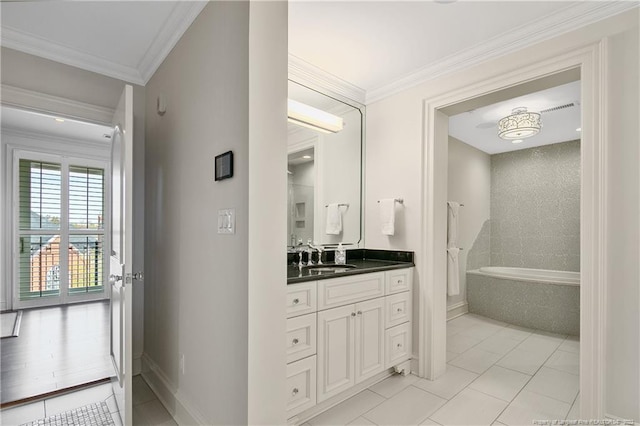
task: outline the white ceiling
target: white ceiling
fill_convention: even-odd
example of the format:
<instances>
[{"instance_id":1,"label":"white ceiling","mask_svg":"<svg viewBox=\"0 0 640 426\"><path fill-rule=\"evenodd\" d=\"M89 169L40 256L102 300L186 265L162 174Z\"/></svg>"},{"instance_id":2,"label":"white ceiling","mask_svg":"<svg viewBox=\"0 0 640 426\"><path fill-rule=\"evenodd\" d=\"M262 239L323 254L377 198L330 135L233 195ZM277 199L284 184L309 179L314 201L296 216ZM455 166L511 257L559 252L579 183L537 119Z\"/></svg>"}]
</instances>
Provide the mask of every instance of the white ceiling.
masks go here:
<instances>
[{"instance_id":1,"label":"white ceiling","mask_svg":"<svg viewBox=\"0 0 640 426\"><path fill-rule=\"evenodd\" d=\"M581 133L575 129L581 128L581 112L580 81L570 83L504 101L449 117L449 134L454 137L472 146L489 154L494 154L579 139ZM524 139L522 143L514 144L510 141L499 138L497 134L497 124L500 119L510 114L516 107L527 107L529 111L541 112L542 128L538 134L532 137ZM543 112L546 110L570 104L574 105L553 111Z\"/></svg>"},{"instance_id":2,"label":"white ceiling","mask_svg":"<svg viewBox=\"0 0 640 426\"><path fill-rule=\"evenodd\" d=\"M69 139L77 141L86 141L102 143L110 143L113 129L107 126L84 122L71 119L64 117L58 117L38 112L15 108L2 105L0 111L0 123L3 130L8 129L32 133L33 132L58 138ZM56 117L64 122L56 121Z\"/></svg>"},{"instance_id":3,"label":"white ceiling","mask_svg":"<svg viewBox=\"0 0 640 426\"><path fill-rule=\"evenodd\" d=\"M7 47L144 86L207 2L201 1L33 1L1 2L2 45Z\"/></svg>"}]
</instances>

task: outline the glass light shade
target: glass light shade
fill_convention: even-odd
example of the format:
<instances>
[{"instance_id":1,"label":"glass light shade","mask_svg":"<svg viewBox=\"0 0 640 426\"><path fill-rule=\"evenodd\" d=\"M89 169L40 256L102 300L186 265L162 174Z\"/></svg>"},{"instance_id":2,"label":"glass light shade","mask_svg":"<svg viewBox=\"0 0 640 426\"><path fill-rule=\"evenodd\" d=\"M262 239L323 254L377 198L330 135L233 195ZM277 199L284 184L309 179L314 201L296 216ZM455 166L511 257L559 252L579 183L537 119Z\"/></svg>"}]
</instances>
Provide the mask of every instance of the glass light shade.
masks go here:
<instances>
[{"instance_id":1,"label":"glass light shade","mask_svg":"<svg viewBox=\"0 0 640 426\"><path fill-rule=\"evenodd\" d=\"M326 133L337 133L343 129L343 120L342 118L319 109L312 107L303 103L288 99L288 120L293 123Z\"/></svg>"},{"instance_id":2,"label":"glass light shade","mask_svg":"<svg viewBox=\"0 0 640 426\"><path fill-rule=\"evenodd\" d=\"M533 136L539 132L542 126L540 114L535 112L528 112L526 108L517 108L513 110L512 114L501 119L498 123L498 134L500 138L510 140L517 139L521 139Z\"/></svg>"}]
</instances>

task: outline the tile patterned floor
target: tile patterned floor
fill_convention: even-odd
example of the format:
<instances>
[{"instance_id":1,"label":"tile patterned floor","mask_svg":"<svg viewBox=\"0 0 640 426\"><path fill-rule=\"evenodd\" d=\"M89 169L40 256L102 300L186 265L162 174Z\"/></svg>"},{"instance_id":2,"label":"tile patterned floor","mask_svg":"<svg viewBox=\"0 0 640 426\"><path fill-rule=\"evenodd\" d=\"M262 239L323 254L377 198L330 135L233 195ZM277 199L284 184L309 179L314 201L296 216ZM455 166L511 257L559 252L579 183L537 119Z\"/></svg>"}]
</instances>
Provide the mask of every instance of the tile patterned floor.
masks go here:
<instances>
[{"instance_id":1,"label":"tile patterned floor","mask_svg":"<svg viewBox=\"0 0 640 426\"><path fill-rule=\"evenodd\" d=\"M92 403L104 401L109 408L116 426L122 425L117 406L112 393L111 384L107 383L71 393L20 406L10 408L0 411L0 424L4 426L14 426L52 416ZM160 402L141 376L133 376L133 424L137 426L176 426L178 425Z\"/></svg>"},{"instance_id":2,"label":"tile patterned floor","mask_svg":"<svg viewBox=\"0 0 640 426\"><path fill-rule=\"evenodd\" d=\"M533 420L578 419L579 412L579 340L574 337L553 334L517 327L475 315L467 314L447 322L447 372L436 381L428 381L412 375L406 376L394 375L308 421L304 426L343 425L519 425L533 424Z\"/></svg>"}]
</instances>

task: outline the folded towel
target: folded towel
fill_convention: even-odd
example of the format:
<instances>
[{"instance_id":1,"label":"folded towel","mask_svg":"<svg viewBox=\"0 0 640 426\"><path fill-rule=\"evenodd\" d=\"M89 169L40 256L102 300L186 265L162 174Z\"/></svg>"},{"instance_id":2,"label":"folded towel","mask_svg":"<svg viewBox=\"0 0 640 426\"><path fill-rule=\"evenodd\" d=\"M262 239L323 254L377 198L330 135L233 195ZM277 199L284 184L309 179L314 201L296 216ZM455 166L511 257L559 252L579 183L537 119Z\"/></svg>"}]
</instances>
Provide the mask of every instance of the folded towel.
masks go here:
<instances>
[{"instance_id":1,"label":"folded towel","mask_svg":"<svg viewBox=\"0 0 640 426\"><path fill-rule=\"evenodd\" d=\"M329 235L339 235L342 231L342 215L340 209L339 204L335 203L333 204L329 204L327 208L326 224L326 228L325 232Z\"/></svg>"},{"instance_id":2,"label":"folded towel","mask_svg":"<svg viewBox=\"0 0 640 426\"><path fill-rule=\"evenodd\" d=\"M458 248L448 248L447 251L447 294L450 296L458 295L460 293L459 278L459 257L458 257L460 249Z\"/></svg>"},{"instance_id":3,"label":"folded towel","mask_svg":"<svg viewBox=\"0 0 640 426\"><path fill-rule=\"evenodd\" d=\"M383 235L394 235L395 229L395 201L394 197L389 199L384 199L380 200L379 205L380 213L381 231Z\"/></svg>"},{"instance_id":4,"label":"folded towel","mask_svg":"<svg viewBox=\"0 0 640 426\"><path fill-rule=\"evenodd\" d=\"M449 201L447 202L448 208L448 230L447 247L451 248L457 246L458 231L458 216L460 204L456 202Z\"/></svg>"}]
</instances>

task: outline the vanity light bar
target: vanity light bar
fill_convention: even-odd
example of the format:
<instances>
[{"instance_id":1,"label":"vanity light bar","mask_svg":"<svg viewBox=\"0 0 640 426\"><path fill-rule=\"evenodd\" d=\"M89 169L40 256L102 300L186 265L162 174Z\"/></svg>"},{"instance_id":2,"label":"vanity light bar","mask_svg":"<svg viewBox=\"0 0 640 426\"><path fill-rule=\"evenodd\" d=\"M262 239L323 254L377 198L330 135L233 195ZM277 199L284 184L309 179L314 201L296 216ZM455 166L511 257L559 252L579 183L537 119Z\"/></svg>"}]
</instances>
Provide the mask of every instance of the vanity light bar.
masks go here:
<instances>
[{"instance_id":1,"label":"vanity light bar","mask_svg":"<svg viewBox=\"0 0 640 426\"><path fill-rule=\"evenodd\" d=\"M289 99L288 100L288 121L296 124L326 133L337 133L343 129L343 120L342 118L321 110L299 102Z\"/></svg>"}]
</instances>

